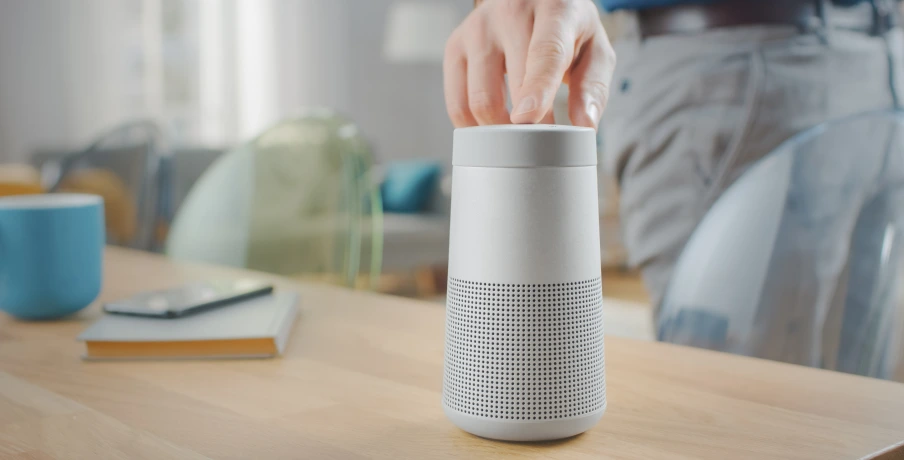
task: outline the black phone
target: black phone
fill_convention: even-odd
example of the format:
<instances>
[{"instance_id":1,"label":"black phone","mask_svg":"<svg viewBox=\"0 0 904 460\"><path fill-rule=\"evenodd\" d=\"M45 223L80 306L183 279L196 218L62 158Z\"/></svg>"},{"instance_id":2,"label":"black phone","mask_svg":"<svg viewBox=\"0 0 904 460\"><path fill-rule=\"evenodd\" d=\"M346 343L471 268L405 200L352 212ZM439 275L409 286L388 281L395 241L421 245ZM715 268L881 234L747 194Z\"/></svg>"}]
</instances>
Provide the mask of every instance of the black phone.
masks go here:
<instances>
[{"instance_id":1,"label":"black phone","mask_svg":"<svg viewBox=\"0 0 904 460\"><path fill-rule=\"evenodd\" d=\"M272 285L253 279L238 279L236 280L220 280L202 281L168 289L145 292L123 300L106 303L103 308L106 313L163 318L176 318L231 304L253 298L270 294L274 291Z\"/></svg>"}]
</instances>

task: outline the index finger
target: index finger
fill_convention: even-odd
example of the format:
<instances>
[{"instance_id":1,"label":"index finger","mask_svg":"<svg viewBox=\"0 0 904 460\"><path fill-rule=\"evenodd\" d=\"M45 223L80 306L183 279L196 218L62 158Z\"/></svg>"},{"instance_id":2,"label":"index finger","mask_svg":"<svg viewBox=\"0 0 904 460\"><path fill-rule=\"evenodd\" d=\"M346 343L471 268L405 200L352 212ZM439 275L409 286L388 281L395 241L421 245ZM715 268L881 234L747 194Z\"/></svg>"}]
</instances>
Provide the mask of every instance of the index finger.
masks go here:
<instances>
[{"instance_id":1,"label":"index finger","mask_svg":"<svg viewBox=\"0 0 904 460\"><path fill-rule=\"evenodd\" d=\"M562 82L564 75L574 58L577 26L568 9L565 2L552 1L544 5L536 14L534 28L527 55L524 79L518 95L519 99L513 105L512 122L517 123L538 123L552 107L555 95Z\"/></svg>"}]
</instances>

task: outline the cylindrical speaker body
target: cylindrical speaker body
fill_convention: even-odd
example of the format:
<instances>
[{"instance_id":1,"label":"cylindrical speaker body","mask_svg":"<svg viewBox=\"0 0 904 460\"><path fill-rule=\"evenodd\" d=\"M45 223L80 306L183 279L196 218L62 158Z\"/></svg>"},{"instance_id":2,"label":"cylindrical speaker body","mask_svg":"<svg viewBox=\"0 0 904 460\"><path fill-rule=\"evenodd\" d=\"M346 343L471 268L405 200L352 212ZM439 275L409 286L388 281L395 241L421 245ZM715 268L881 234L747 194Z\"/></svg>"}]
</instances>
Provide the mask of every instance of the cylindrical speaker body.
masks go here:
<instances>
[{"instance_id":1,"label":"cylindrical speaker body","mask_svg":"<svg viewBox=\"0 0 904 460\"><path fill-rule=\"evenodd\" d=\"M600 419L606 407L599 223L595 133L592 129L549 125L513 125L457 129L454 136L452 197L443 404L447 417L461 429L482 437L518 441L548 440L573 436L589 429Z\"/></svg>"}]
</instances>

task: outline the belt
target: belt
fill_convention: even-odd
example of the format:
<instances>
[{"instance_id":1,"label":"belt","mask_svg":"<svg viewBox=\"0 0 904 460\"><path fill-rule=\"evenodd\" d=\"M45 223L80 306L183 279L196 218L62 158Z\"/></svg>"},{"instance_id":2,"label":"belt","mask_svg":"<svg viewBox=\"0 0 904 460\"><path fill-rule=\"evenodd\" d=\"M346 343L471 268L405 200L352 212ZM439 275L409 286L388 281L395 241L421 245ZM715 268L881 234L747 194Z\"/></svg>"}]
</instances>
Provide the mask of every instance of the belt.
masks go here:
<instances>
[{"instance_id":1,"label":"belt","mask_svg":"<svg viewBox=\"0 0 904 460\"><path fill-rule=\"evenodd\" d=\"M752 25L785 25L805 27L819 14L819 0L725 0L708 4L690 4L642 9L637 12L638 23L642 38L660 35L688 33L697 33L716 28Z\"/></svg>"}]
</instances>

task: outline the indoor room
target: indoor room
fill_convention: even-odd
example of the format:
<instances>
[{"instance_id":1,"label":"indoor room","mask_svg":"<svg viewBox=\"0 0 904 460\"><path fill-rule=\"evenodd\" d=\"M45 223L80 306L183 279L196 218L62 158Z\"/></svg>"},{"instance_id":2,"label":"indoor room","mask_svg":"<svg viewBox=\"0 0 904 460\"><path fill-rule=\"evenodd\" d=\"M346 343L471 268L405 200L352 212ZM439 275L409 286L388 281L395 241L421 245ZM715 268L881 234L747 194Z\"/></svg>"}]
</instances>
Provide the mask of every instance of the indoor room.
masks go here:
<instances>
[{"instance_id":1,"label":"indoor room","mask_svg":"<svg viewBox=\"0 0 904 460\"><path fill-rule=\"evenodd\" d=\"M899 0L0 0L0 458L562 458L741 458L904 459L904 245L904 31Z\"/></svg>"}]
</instances>

